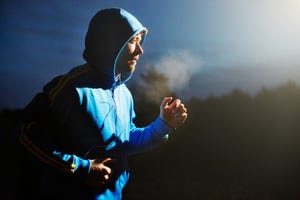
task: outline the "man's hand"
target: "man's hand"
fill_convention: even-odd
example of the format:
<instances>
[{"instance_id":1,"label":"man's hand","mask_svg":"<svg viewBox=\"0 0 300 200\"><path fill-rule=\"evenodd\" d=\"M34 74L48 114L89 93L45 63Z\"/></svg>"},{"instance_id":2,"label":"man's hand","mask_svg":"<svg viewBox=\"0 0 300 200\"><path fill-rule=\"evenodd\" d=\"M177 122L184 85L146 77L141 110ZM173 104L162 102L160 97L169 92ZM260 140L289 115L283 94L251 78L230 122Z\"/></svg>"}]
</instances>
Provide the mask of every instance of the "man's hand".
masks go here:
<instances>
[{"instance_id":1,"label":"man's hand","mask_svg":"<svg viewBox=\"0 0 300 200\"><path fill-rule=\"evenodd\" d=\"M176 99L172 102L171 102L173 98L171 97L165 97L162 101L161 105L160 106L160 117L166 124L172 128L176 128L183 124L187 118L187 110L184 105L185 104L182 104L180 99Z\"/></svg>"},{"instance_id":2,"label":"man's hand","mask_svg":"<svg viewBox=\"0 0 300 200\"><path fill-rule=\"evenodd\" d=\"M115 160L110 158L105 158L107 159L96 159L90 160L91 166L90 172L86 180L86 182L88 185L96 187L100 187L107 183L110 179L112 175L113 171L111 166L113 166L116 162Z\"/></svg>"}]
</instances>

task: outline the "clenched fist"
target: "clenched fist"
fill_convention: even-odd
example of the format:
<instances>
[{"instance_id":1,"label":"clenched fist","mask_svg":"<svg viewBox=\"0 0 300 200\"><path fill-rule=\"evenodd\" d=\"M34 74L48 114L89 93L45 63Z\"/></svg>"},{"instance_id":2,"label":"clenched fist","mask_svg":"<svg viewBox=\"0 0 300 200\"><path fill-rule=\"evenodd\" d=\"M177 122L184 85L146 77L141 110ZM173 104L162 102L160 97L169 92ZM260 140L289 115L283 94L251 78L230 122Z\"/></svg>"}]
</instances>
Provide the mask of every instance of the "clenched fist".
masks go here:
<instances>
[{"instance_id":1,"label":"clenched fist","mask_svg":"<svg viewBox=\"0 0 300 200\"><path fill-rule=\"evenodd\" d=\"M186 121L187 117L187 110L184 105L181 101L180 99L176 99L172 102L173 97L165 97L162 101L161 105L160 106L160 117L166 124L172 128L176 128L183 124Z\"/></svg>"},{"instance_id":2,"label":"clenched fist","mask_svg":"<svg viewBox=\"0 0 300 200\"><path fill-rule=\"evenodd\" d=\"M105 158L107 159L96 159L90 160L91 167L90 172L86 180L86 183L91 186L98 187L100 187L107 183L110 179L113 173L114 173L112 167L113 166L115 165L116 161L116 160L109 158Z\"/></svg>"}]
</instances>

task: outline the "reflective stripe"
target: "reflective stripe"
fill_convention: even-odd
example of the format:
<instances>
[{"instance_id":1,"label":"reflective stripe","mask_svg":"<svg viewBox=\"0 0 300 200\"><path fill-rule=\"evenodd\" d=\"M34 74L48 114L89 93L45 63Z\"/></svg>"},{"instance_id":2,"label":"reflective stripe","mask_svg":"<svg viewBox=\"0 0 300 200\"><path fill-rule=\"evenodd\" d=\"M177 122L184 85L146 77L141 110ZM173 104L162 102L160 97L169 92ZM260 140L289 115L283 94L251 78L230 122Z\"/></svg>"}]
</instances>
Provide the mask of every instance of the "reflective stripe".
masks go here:
<instances>
[{"instance_id":1,"label":"reflective stripe","mask_svg":"<svg viewBox=\"0 0 300 200\"><path fill-rule=\"evenodd\" d=\"M20 138L19 138L22 144L35 156L40 160L47 164L48 164L58 169L68 173L74 173L76 165L72 163L69 163L65 161L59 159L53 156L52 157L50 156L35 145L29 138L27 134L27 131L37 122L31 122L22 126Z\"/></svg>"},{"instance_id":2,"label":"reflective stripe","mask_svg":"<svg viewBox=\"0 0 300 200\"><path fill-rule=\"evenodd\" d=\"M89 69L86 67L85 67L77 69L75 72L67 74L66 74L60 78L59 79L58 84L49 92L49 96L50 100L51 101L50 106L53 106L54 100L58 94L71 79L77 76L78 76L87 70Z\"/></svg>"}]
</instances>

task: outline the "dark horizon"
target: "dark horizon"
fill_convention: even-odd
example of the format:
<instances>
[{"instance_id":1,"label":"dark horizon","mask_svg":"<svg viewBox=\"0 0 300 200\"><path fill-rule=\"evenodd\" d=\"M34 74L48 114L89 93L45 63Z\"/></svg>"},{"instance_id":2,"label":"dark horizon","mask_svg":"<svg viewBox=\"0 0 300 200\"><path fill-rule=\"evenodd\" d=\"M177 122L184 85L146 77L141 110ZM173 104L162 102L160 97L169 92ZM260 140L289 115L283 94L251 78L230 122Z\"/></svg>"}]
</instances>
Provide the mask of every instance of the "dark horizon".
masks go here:
<instances>
[{"instance_id":1,"label":"dark horizon","mask_svg":"<svg viewBox=\"0 0 300 200\"><path fill-rule=\"evenodd\" d=\"M296 86L294 82L288 82L273 90L264 89L254 98L239 90L235 90L231 94L220 97L212 97L205 100L196 98L189 101L186 105L189 111L189 118L184 126L179 128L170 137L168 142L163 146L151 152L145 154L132 156L129 160L132 173L132 178L124 192L124 199L180 199L184 198L191 199L223 199L268 200L281 199L298 200L300 196L300 126L299 122L300 114L300 87ZM5 135L2 146L9 150L5 158L10 164L22 158L18 153L18 136L11 132L20 121L20 110L3 110L1 113L2 131ZM142 98L136 100L137 125L142 125L153 119L158 113L157 104L143 98L147 95L144 90L137 90L133 88L134 94ZM19 165L13 164L6 171L5 181L9 186L5 194L14 195L15 178ZM31 166L22 166L30 174ZM154 85L148 85L147 91ZM32 176L32 180L37 177Z\"/></svg>"}]
</instances>

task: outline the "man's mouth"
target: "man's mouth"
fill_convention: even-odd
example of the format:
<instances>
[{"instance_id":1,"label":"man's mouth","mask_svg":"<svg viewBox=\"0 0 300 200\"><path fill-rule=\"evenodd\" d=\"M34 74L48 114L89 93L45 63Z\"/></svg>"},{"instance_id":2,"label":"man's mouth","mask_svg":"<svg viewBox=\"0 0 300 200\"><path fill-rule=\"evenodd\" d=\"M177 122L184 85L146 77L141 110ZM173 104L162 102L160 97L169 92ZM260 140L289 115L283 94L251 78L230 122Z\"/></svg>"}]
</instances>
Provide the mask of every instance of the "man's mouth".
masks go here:
<instances>
[{"instance_id":1,"label":"man's mouth","mask_svg":"<svg viewBox=\"0 0 300 200\"><path fill-rule=\"evenodd\" d=\"M128 61L130 63L137 63L138 59L139 58L133 58Z\"/></svg>"}]
</instances>

